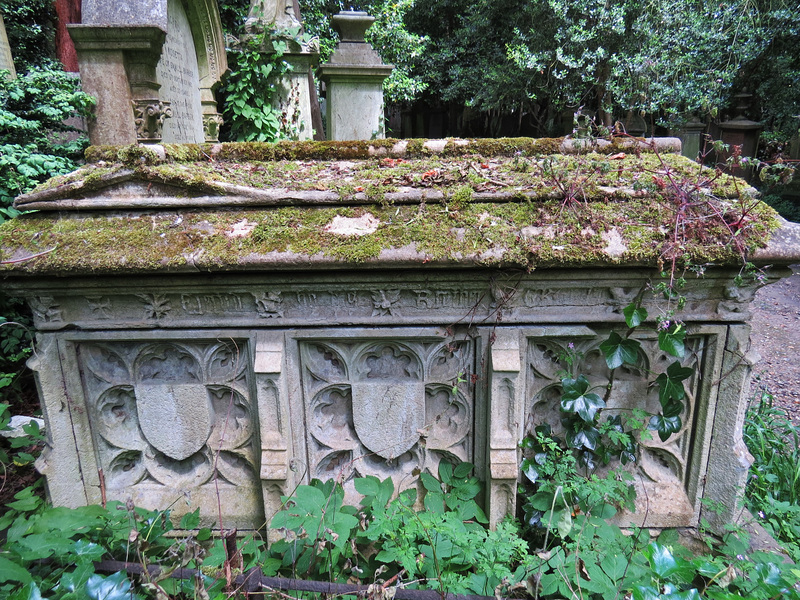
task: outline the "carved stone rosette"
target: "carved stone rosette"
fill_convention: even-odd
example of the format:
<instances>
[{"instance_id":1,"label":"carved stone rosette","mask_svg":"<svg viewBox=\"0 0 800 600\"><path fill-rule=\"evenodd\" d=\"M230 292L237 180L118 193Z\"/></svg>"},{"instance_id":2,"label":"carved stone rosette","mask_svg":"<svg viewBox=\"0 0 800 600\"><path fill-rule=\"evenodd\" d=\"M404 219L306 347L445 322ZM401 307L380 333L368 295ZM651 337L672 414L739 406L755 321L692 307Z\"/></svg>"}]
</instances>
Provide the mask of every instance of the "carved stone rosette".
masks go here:
<instances>
[{"instance_id":1,"label":"carved stone rosette","mask_svg":"<svg viewBox=\"0 0 800 600\"><path fill-rule=\"evenodd\" d=\"M162 131L164 120L172 116L172 110L169 102L152 99L132 100L137 138L138 142L143 143L156 143L161 141L162 137Z\"/></svg>"}]
</instances>

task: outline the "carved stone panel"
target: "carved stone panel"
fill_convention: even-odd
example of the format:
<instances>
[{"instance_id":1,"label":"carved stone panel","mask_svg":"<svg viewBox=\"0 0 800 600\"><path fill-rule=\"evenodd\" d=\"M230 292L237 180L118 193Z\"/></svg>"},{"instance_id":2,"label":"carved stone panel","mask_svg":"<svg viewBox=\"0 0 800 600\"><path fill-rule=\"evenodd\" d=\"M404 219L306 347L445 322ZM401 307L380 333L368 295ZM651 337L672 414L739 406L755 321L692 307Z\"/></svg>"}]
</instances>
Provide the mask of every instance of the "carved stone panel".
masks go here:
<instances>
[{"instance_id":1,"label":"carved stone panel","mask_svg":"<svg viewBox=\"0 0 800 600\"><path fill-rule=\"evenodd\" d=\"M437 474L439 462L473 461L475 398L473 376L475 369L475 343L471 340L452 341L377 339L355 341L337 340L302 340L299 345L303 403L306 421L306 445L310 477L323 479L336 478L344 482L350 500L355 500L355 493L348 481L356 476L374 475L382 479L391 476L397 489L415 488L420 473L424 471Z\"/></svg>"},{"instance_id":2,"label":"carved stone panel","mask_svg":"<svg viewBox=\"0 0 800 600\"><path fill-rule=\"evenodd\" d=\"M239 524L261 525L263 510L259 497L257 412L249 393L247 348L233 342L165 342L85 342L78 344L77 350L98 466L101 470L107 499L127 500L130 496L139 504L155 508L165 506L176 499L186 499L175 505L174 511L180 512L189 503L188 511L200 505L202 514L213 519L217 492L221 497L223 504L234 507L233 517Z\"/></svg>"},{"instance_id":3,"label":"carved stone panel","mask_svg":"<svg viewBox=\"0 0 800 600\"><path fill-rule=\"evenodd\" d=\"M686 357L680 360L682 366L694 368L693 375L685 383L686 394L681 430L662 442L654 432L645 432L639 442L636 462L627 466L634 474L634 485L637 490L637 515L621 515L625 524L635 521L651 527L691 526L696 519L699 497L691 482L699 477L698 472L705 458L696 455L704 451L704 444L697 439L696 417L708 410L710 381L703 382L704 366L717 349L718 335L695 335L686 337ZM555 435L563 438L565 433L561 420L561 380L569 371L566 357L572 356L579 373L585 375L594 389L602 395L612 377L598 345L607 337L608 331L580 328L583 332L578 335L560 334L535 336L528 339L526 430L531 433L537 425L548 424ZM633 409L640 409L651 415L660 412L657 387L648 385L676 359L660 350L655 334L636 338L642 343L637 367L625 366L616 369L608 402L601 418L618 415L630 416Z\"/></svg>"}]
</instances>

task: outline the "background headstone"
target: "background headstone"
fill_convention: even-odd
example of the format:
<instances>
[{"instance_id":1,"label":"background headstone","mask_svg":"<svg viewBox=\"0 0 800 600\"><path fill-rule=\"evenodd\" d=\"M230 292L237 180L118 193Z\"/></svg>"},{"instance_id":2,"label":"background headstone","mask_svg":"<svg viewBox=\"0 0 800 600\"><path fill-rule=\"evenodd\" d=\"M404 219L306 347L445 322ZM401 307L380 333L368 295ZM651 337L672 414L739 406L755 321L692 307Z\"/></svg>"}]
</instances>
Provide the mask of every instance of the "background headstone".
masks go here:
<instances>
[{"instance_id":1,"label":"background headstone","mask_svg":"<svg viewBox=\"0 0 800 600\"><path fill-rule=\"evenodd\" d=\"M321 78L326 85L327 97L326 101L327 135L329 140L365 140L385 137L384 121L383 82L391 73L393 66L383 64L379 56L364 39L365 31L374 23L374 18L361 11L342 11L332 18L333 27L340 35L340 40L328 63L321 66L320 71Z\"/></svg>"},{"instance_id":2,"label":"background headstone","mask_svg":"<svg viewBox=\"0 0 800 600\"><path fill-rule=\"evenodd\" d=\"M180 0L168 0L168 29L160 60L156 68L156 77L160 87L160 99L169 103L172 116L164 121L162 142L167 143L201 143L205 141L201 101L197 53L189 20Z\"/></svg>"},{"instance_id":3,"label":"background headstone","mask_svg":"<svg viewBox=\"0 0 800 600\"><path fill-rule=\"evenodd\" d=\"M0 69L5 69L11 72L11 78L16 78L16 73L12 55L2 15L0 15Z\"/></svg>"},{"instance_id":4,"label":"background headstone","mask_svg":"<svg viewBox=\"0 0 800 600\"><path fill-rule=\"evenodd\" d=\"M214 90L227 67L224 41L216 0L146 0L136 3L102 0L84 0L82 8L82 24L67 27L76 47L84 91L97 97L95 117L89 128L90 140L93 145L170 142L175 143L199 143L216 140L221 118L217 111Z\"/></svg>"}]
</instances>

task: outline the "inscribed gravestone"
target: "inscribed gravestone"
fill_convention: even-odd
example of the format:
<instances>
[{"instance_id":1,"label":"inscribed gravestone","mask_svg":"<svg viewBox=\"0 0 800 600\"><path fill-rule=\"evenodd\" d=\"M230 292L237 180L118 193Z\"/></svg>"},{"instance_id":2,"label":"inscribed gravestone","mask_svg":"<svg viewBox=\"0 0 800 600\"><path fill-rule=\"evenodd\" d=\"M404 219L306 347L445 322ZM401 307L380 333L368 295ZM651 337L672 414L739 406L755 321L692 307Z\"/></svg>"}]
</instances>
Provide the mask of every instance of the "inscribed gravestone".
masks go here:
<instances>
[{"instance_id":1,"label":"inscribed gravestone","mask_svg":"<svg viewBox=\"0 0 800 600\"><path fill-rule=\"evenodd\" d=\"M82 7L82 24L67 26L76 47L84 90L97 98L94 121L90 125L90 141L96 145L164 142L181 143L197 143L216 140L221 118L217 111L214 90L227 67L224 43L216 0L140 0L135 3L106 0L84 0Z\"/></svg>"},{"instance_id":2,"label":"inscribed gravestone","mask_svg":"<svg viewBox=\"0 0 800 600\"><path fill-rule=\"evenodd\" d=\"M11 78L16 78L16 73L12 55L2 15L0 15L0 69L5 69L11 72Z\"/></svg>"},{"instance_id":3,"label":"inscribed gravestone","mask_svg":"<svg viewBox=\"0 0 800 600\"><path fill-rule=\"evenodd\" d=\"M199 73L197 55L189 20L180 0L168 0L168 29L160 60L156 68L157 82L161 85L159 98L171 104L172 117L163 122L163 143L201 143L205 141L200 91Z\"/></svg>"}]
</instances>

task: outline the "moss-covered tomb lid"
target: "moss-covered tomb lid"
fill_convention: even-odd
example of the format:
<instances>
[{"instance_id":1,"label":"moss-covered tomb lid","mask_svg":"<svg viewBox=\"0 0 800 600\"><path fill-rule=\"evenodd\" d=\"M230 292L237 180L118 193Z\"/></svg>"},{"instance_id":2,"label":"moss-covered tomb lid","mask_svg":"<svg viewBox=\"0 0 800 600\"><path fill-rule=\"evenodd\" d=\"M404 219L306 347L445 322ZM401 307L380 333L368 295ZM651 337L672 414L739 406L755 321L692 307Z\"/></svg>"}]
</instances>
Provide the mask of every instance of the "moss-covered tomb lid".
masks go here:
<instances>
[{"instance_id":1,"label":"moss-covered tomb lid","mask_svg":"<svg viewBox=\"0 0 800 600\"><path fill-rule=\"evenodd\" d=\"M800 234L759 200L744 181L701 166L679 155L679 141L665 137L650 143L630 139L589 143L567 139L433 140L387 140L351 142L90 147L86 166L68 175L53 179L15 201L18 209L36 211L0 225L0 269L10 273L55 274L261 269L333 266L407 266L421 264L537 267L614 265L659 266L675 258L683 262L740 264L743 258L760 262L788 263L800 260Z\"/></svg>"}]
</instances>

